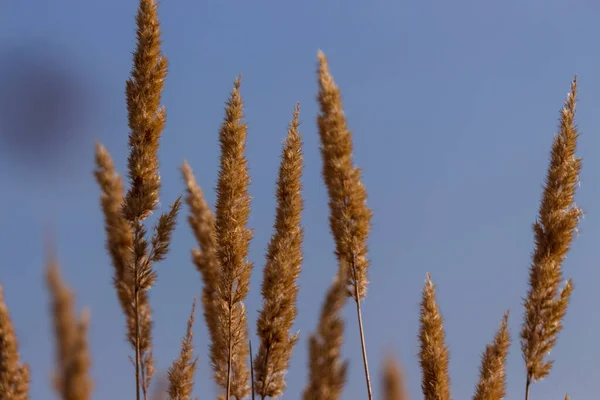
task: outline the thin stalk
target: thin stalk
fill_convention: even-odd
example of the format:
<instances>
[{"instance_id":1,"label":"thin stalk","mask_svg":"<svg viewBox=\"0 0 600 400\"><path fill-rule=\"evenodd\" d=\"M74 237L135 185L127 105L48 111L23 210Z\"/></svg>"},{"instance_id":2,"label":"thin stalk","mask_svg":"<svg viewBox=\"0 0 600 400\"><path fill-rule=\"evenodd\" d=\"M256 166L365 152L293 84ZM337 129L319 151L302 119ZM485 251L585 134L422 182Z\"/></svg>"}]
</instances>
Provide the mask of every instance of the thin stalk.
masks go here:
<instances>
[{"instance_id":1,"label":"thin stalk","mask_svg":"<svg viewBox=\"0 0 600 400\"><path fill-rule=\"evenodd\" d=\"M139 329L139 310L137 277L136 275L136 283L134 299L135 326L136 335L135 338L135 363L136 395L136 400L140 400L140 347L139 338L140 334Z\"/></svg>"},{"instance_id":2,"label":"thin stalk","mask_svg":"<svg viewBox=\"0 0 600 400\"><path fill-rule=\"evenodd\" d=\"M134 261L134 304L135 326L135 366L136 370L135 374L136 378L136 400L140 400L140 386L143 386L143 377L140 377L141 373L143 375L144 371L141 355L140 342L140 331L139 308L139 300L140 280L139 276L140 266L140 261L138 257ZM136 219L133 224L135 227L135 240L139 239L137 234L141 228L141 223L139 219ZM146 400L146 396L144 394L144 400Z\"/></svg>"},{"instance_id":3,"label":"thin stalk","mask_svg":"<svg viewBox=\"0 0 600 400\"><path fill-rule=\"evenodd\" d=\"M233 293L230 293L228 316L228 364L227 379L227 383L226 400L230 400L231 385L232 349L232 304L231 300L233 297Z\"/></svg>"},{"instance_id":4,"label":"thin stalk","mask_svg":"<svg viewBox=\"0 0 600 400\"><path fill-rule=\"evenodd\" d=\"M147 400L147 396L146 377L146 371L145 362L143 358L142 358L140 353L140 360L141 382L140 386L142 387L142 395L144 400Z\"/></svg>"},{"instance_id":5,"label":"thin stalk","mask_svg":"<svg viewBox=\"0 0 600 400\"><path fill-rule=\"evenodd\" d=\"M360 300L360 295L357 283L354 286L354 292L356 299L356 304L357 312L361 343L362 352L365 375L366 382L368 393L368 399L373 400L372 392L370 375L369 371L367 354L366 345L364 334L362 316ZM352 269L354 277L356 283L356 272L354 266L355 262L353 258L352 265Z\"/></svg>"},{"instance_id":6,"label":"thin stalk","mask_svg":"<svg viewBox=\"0 0 600 400\"><path fill-rule=\"evenodd\" d=\"M263 390L261 394L261 400L263 400L267 397L266 394L265 394L269 386L269 383L267 374L267 370L269 358L269 352L270 348L269 346L266 350L264 365L263 372L264 379L265 381L263 385Z\"/></svg>"},{"instance_id":7,"label":"thin stalk","mask_svg":"<svg viewBox=\"0 0 600 400\"><path fill-rule=\"evenodd\" d=\"M525 400L529 400L529 396L531 381L529 374L527 377L526 383L526 387Z\"/></svg>"},{"instance_id":8,"label":"thin stalk","mask_svg":"<svg viewBox=\"0 0 600 400\"><path fill-rule=\"evenodd\" d=\"M249 340L249 351L251 376L252 390L252 400L255 400L254 379L254 376L253 359L252 349L251 340Z\"/></svg>"}]
</instances>

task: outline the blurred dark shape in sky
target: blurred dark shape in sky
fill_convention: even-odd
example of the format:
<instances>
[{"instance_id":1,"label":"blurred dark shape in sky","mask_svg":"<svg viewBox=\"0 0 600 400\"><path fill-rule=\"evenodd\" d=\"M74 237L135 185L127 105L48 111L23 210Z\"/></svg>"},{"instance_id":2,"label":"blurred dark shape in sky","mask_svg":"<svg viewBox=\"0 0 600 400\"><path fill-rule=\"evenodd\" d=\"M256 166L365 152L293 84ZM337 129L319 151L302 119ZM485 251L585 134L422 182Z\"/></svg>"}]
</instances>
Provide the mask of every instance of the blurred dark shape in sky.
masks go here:
<instances>
[{"instance_id":1,"label":"blurred dark shape in sky","mask_svg":"<svg viewBox=\"0 0 600 400\"><path fill-rule=\"evenodd\" d=\"M77 160L76 154L82 145L86 145L85 135L89 135L89 125L93 98L90 88L73 54L67 54L62 47L41 42L20 43L10 48L4 47L0 52L0 156L3 161L9 161L11 168L16 166L22 171L37 174L44 174L69 170Z\"/></svg>"}]
</instances>

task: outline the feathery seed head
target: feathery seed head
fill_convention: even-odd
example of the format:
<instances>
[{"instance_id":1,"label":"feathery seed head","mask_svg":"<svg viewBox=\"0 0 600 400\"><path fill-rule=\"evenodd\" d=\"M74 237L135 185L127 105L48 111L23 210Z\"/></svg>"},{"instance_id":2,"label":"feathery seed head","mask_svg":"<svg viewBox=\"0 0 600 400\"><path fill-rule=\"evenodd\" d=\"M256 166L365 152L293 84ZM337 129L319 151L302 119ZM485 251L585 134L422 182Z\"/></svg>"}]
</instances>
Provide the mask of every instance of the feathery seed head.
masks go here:
<instances>
[{"instance_id":1,"label":"feathery seed head","mask_svg":"<svg viewBox=\"0 0 600 400\"><path fill-rule=\"evenodd\" d=\"M319 66L318 73L319 89L318 100L320 107L320 113L317 119L321 144L321 154L323 162L323 177L328 190L330 213L330 226L336 245L336 255L340 263L344 262L350 269L347 279L349 295L357 301L365 297L368 282L367 273L369 262L367 258L367 241L370 229L372 212L366 205L367 195L366 190L361 181L361 170L354 165L352 156L353 150L352 138L344 115L340 91L331 76L325 55L319 51Z\"/></svg>"},{"instance_id":2,"label":"feathery seed head","mask_svg":"<svg viewBox=\"0 0 600 400\"><path fill-rule=\"evenodd\" d=\"M421 385L425 400L450 400L450 381L448 369L449 361L449 356L447 346L445 342L445 335L442 316L439 311L436 300L435 287L431 280L430 274L427 274L427 278L425 286L423 290L420 315L420 329L419 333L420 349L419 356L422 375L422 383Z\"/></svg>"},{"instance_id":3,"label":"feathery seed head","mask_svg":"<svg viewBox=\"0 0 600 400\"><path fill-rule=\"evenodd\" d=\"M548 375L552 367L552 361L547 361L546 357L553 347L562 328L562 324L573 288L572 283L569 279L561 290L562 264L570 247L582 213L581 209L574 204L574 197L579 181L579 175L581 168L581 158L576 157L578 133L574 122L577 88L575 77L561 113L558 133L554 138L550 155L550 164L548 169L538 217L533 226L535 246L530 267L529 290L524 304L525 312L521 333L521 347L526 366L528 382L534 382Z\"/></svg>"},{"instance_id":4,"label":"feathery seed head","mask_svg":"<svg viewBox=\"0 0 600 400\"><path fill-rule=\"evenodd\" d=\"M327 293L323 303L317 329L309 338L309 381L303 395L303 400L339 400L346 380L348 362L342 359L341 349L343 344L344 323L341 313L346 301L346 287L348 267L342 264Z\"/></svg>"},{"instance_id":5,"label":"feathery seed head","mask_svg":"<svg viewBox=\"0 0 600 400\"><path fill-rule=\"evenodd\" d=\"M191 312L187 324L186 336L182 339L181 350L179 357L172 365L168 372L169 387L168 388L169 400L191 400L194 382L194 376L198 359L193 354L193 331L194 317L196 305L196 298L194 298Z\"/></svg>"},{"instance_id":6,"label":"feathery seed head","mask_svg":"<svg viewBox=\"0 0 600 400\"><path fill-rule=\"evenodd\" d=\"M3 399L10 400L27 400L29 397L29 368L25 363L21 365L17 339L7 306L4 301L2 285L0 288L0 391Z\"/></svg>"},{"instance_id":7,"label":"feathery seed head","mask_svg":"<svg viewBox=\"0 0 600 400\"><path fill-rule=\"evenodd\" d=\"M203 288L202 301L204 309L204 315L211 340L213 343L217 340L216 336L217 332L214 305L219 283L220 266L216 254L215 222L213 214L205 198L202 190L197 183L192 170L188 163L184 162L182 169L183 178L186 184L186 190L187 194L185 200L189 207L190 211L188 218L188 222L193 232L200 249L192 249L192 258L196 267L201 274L204 283Z\"/></svg>"},{"instance_id":8,"label":"feathery seed head","mask_svg":"<svg viewBox=\"0 0 600 400\"><path fill-rule=\"evenodd\" d=\"M480 377L473 400L501 400L505 398L506 392L506 379L505 366L510 344L510 334L508 328L508 322L509 312L507 311L504 315L501 325L495 336L494 340L491 344L487 345L482 357L480 369Z\"/></svg>"},{"instance_id":9,"label":"feathery seed head","mask_svg":"<svg viewBox=\"0 0 600 400\"><path fill-rule=\"evenodd\" d=\"M289 334L296 316L296 300L298 289L296 282L301 268L303 231L301 225L301 214L303 206L301 194L301 180L303 163L302 142L298 129L299 123L299 105L297 105L294 114L282 152L277 187L277 209L273 235L269 244L262 286L263 306L257 321L257 334L260 339L260 347L254 362L255 390L262 398L267 397L275 398L281 396L285 389L285 376L293 348L298 338L297 334Z\"/></svg>"},{"instance_id":10,"label":"feathery seed head","mask_svg":"<svg viewBox=\"0 0 600 400\"><path fill-rule=\"evenodd\" d=\"M247 258L252 232L247 226L250 210L250 197L248 193L249 179L245 154L246 142L246 125L243 121L243 104L240 92L241 77L234 82L234 88L227 103L225 115L219 134L221 154L219 175L217 185L217 198L215 210L215 233L216 255L220 268L218 275L219 280L214 303L215 337L211 347L211 357L216 382L231 395L239 399L246 397L251 390L248 384L249 374L247 363L247 323L244 302L248 292L252 265ZM228 369L223 373L223 365Z\"/></svg>"},{"instance_id":11,"label":"feathery seed head","mask_svg":"<svg viewBox=\"0 0 600 400\"><path fill-rule=\"evenodd\" d=\"M385 361L383 374L382 385L384 393L384 400L407 400L408 398L405 387L404 378L400 367L396 361L391 357L387 357Z\"/></svg>"},{"instance_id":12,"label":"feathery seed head","mask_svg":"<svg viewBox=\"0 0 600 400\"><path fill-rule=\"evenodd\" d=\"M133 66L130 79L126 82L126 90L128 114L130 132L129 139L130 152L128 161L130 186L124 205L124 213L126 218L131 221L144 219L157 207L159 200L160 179L157 153L161 134L165 124L166 114L164 107L160 107L161 96L167 72L167 60L161 51L160 24L159 24L156 0L140 0L136 21L137 25L137 46L133 59Z\"/></svg>"},{"instance_id":13,"label":"feathery seed head","mask_svg":"<svg viewBox=\"0 0 600 400\"><path fill-rule=\"evenodd\" d=\"M177 220L177 217L181 207L181 196L179 196L171 206L169 211L161 215L156 226L155 227L153 236L151 240L151 246L152 250L149 257L150 262L156 262L164 260L168 250L171 240L172 234L175 228Z\"/></svg>"},{"instance_id":14,"label":"feathery seed head","mask_svg":"<svg viewBox=\"0 0 600 400\"><path fill-rule=\"evenodd\" d=\"M160 27L156 0L139 0L136 22L137 26L137 45L133 57L131 76L126 83L126 96L128 113L129 139L128 174L130 185L124 198L122 181L115 172L108 152L98 144L96 150L96 178L103 192L102 201L107 237L107 246L115 269L114 283L127 323L127 338L135 352L136 388L137 398L141 386L145 399L154 371L154 364L152 356L152 314L147 293L157 278L152 263L162 260L167 254L181 202L178 198L172 205L170 211L160 216L149 242L146 238L146 229L142 222L158 207L159 199L160 181L158 157L159 140L165 124L166 113L164 107L160 107L161 96L167 72L167 61L161 51Z\"/></svg>"},{"instance_id":15,"label":"feathery seed head","mask_svg":"<svg viewBox=\"0 0 600 400\"><path fill-rule=\"evenodd\" d=\"M75 314L75 306L72 293L62 279L57 261L50 257L47 269L47 282L52 298L51 305L57 351L56 356L56 371L54 381L56 390L63 400L86 400L91 398L93 385L89 373L91 361L87 340L87 332L89 324L89 311L84 311L82 317L78 319Z\"/></svg>"}]
</instances>

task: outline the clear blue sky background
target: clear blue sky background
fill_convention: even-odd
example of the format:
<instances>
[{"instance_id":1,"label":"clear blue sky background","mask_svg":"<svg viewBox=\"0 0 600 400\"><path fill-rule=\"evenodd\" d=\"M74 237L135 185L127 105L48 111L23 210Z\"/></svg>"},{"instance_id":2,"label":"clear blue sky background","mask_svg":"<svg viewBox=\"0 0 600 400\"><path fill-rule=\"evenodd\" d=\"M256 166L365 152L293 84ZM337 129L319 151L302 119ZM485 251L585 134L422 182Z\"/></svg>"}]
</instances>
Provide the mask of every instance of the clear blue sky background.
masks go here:
<instances>
[{"instance_id":1,"label":"clear blue sky background","mask_svg":"<svg viewBox=\"0 0 600 400\"><path fill-rule=\"evenodd\" d=\"M169 115L160 150L164 205L170 203L184 190L178 169L187 158L213 203L218 159L217 133L233 79L241 72L249 131L247 152L252 179L252 260L256 263L247 304L252 335L260 299L261 270L274 216L274 187L281 144L296 101L300 101L305 145L305 260L300 281L298 328L302 334L289 371L286 399L298 399L307 378L306 338L315 326L322 297L336 270L316 133L316 51L323 48L342 92L350 127L354 133L356 161L364 170L364 179L375 214L370 242L371 282L363 310L376 397L380 394L379 369L385 352L393 352L404 365L412 398L421 398L417 357L418 303L427 271L434 276L450 349L453 398L462 400L471 396L478 376L479 356L499 325L503 311L511 308L510 327L515 339L508 362L508 399L523 398L525 378L518 340L532 241L531 225L536 215L549 152L560 109L574 74L579 74L580 93L577 121L582 132L579 151L584 160L581 188L576 199L587 213L564 269L576 286L561 338L551 356L557 362L550 377L532 388L532 399L562 399L568 390L573 399L596 399L600 368L598 293L600 274L600 112L600 4L592 0L420 1L272 1L162 0L160 14L170 68L163 99ZM93 178L93 142L97 138L110 150L120 171L125 172L127 128L124 89L134 47L136 0L79 1L5 0L0 5L0 46L1 52L40 42L68 74L77 72L92 98L87 117L77 121L78 138L58 150L41 148L45 163L26 163L26 151L19 153L3 144L0 161L0 253L2 257L0 277L20 340L23 359L32 364L32 400L54 398L49 389L53 351L44 278L44 230L52 225L64 276L76 291L78 305L92 308L91 341L96 399L132 399L134 390L123 319L111 283L112 269L104 249L103 219L99 207L99 190ZM159 277L150 299L155 312L155 356L160 374L177 355L193 297L200 294L202 283L190 260L193 236L182 214L168 259L157 266ZM354 309L348 303L344 355L352 361L343 399L366 398ZM207 357L208 339L200 311L194 337L200 359L195 392L201 399L215 398Z\"/></svg>"}]
</instances>

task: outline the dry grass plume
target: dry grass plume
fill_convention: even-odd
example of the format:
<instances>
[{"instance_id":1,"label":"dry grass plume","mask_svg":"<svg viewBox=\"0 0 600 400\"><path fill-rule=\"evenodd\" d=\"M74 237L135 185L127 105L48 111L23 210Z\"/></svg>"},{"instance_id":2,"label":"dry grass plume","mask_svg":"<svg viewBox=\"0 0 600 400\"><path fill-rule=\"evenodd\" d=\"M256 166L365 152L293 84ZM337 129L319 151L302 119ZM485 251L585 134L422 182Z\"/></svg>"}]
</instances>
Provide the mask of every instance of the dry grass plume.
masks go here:
<instances>
[{"instance_id":1,"label":"dry grass plume","mask_svg":"<svg viewBox=\"0 0 600 400\"><path fill-rule=\"evenodd\" d=\"M161 215L149 241L143 221L157 208L159 201L160 179L157 153L161 134L165 125L166 111L159 105L167 70L167 61L161 52L160 28L156 0L140 0L136 19L137 27L137 47L134 53L131 77L126 83L126 95L128 112L129 140L128 174L130 185L124 198L122 183L115 171L108 152L101 146L97 144L96 157L96 178L103 192L101 199L107 235L107 246L115 270L114 283L127 323L127 338L135 352L136 399L140 400L140 388L145 400L154 372L154 363L152 353L152 316L148 293L157 277L152 264L165 258L181 203L178 198L167 213Z\"/></svg>"},{"instance_id":2,"label":"dry grass plume","mask_svg":"<svg viewBox=\"0 0 600 400\"><path fill-rule=\"evenodd\" d=\"M336 247L336 255L340 264L347 265L349 269L347 275L348 293L355 301L356 305L368 398L372 400L372 393L365 340L362 321L361 300L365 297L368 282L367 271L369 264L367 257L367 241L371 225L372 211L366 206L367 192L361 181L361 170L354 165L352 155L353 151L352 136L348 129L341 98L341 94L330 73L326 57L320 50L318 56L319 61L318 76L319 87L318 100L320 107L320 113L317 118L318 128L321 141L321 154L323 162L322 174L328 191L330 214L329 220Z\"/></svg>"},{"instance_id":3,"label":"dry grass plume","mask_svg":"<svg viewBox=\"0 0 600 400\"><path fill-rule=\"evenodd\" d=\"M408 396L406 391L403 373L399 365L393 358L388 356L385 361L382 377L383 400L408 400Z\"/></svg>"},{"instance_id":4,"label":"dry grass plume","mask_svg":"<svg viewBox=\"0 0 600 400\"><path fill-rule=\"evenodd\" d=\"M340 262L344 262L349 266L348 279L349 294L358 302L366 296L368 263L367 254L367 242L372 214L371 210L366 206L367 192L361 181L361 171L353 163L352 155L353 151L352 136L347 127L340 92L330 73L325 53L318 52L319 64L318 75L319 89L318 100L320 107L320 113L317 119L319 133L321 141L321 154L323 162L322 172L329 196L330 226L336 245L336 254Z\"/></svg>"},{"instance_id":5,"label":"dry grass plume","mask_svg":"<svg viewBox=\"0 0 600 400\"><path fill-rule=\"evenodd\" d=\"M505 398L506 394L506 374L505 369L506 359L510 345L510 334L508 328L508 320L509 314L507 311L503 317L502 323L491 344L487 345L482 357L480 369L480 378L475 390L474 400L501 400Z\"/></svg>"},{"instance_id":6,"label":"dry grass plume","mask_svg":"<svg viewBox=\"0 0 600 400\"><path fill-rule=\"evenodd\" d=\"M137 30L137 47L133 56L133 66L130 79L126 81L126 95L128 114L128 124L130 129L128 166L130 185L124 204L124 217L130 221L143 220L155 210L159 201L160 177L158 169L158 159L157 154L160 138L166 121L166 110L160 104L164 83L167 73L167 60L161 51L161 35L157 9L158 5L156 0L140 0L136 18Z\"/></svg>"},{"instance_id":7,"label":"dry grass plume","mask_svg":"<svg viewBox=\"0 0 600 400\"><path fill-rule=\"evenodd\" d=\"M220 266L219 279L214 308L217 333L211 349L211 357L217 383L224 389L228 400L232 396L239 400L244 398L250 393L249 381L247 337L247 320L245 307L243 302L248 293L252 264L247 258L249 245L253 232L246 227L250 211L250 197L248 193L249 178L247 168L247 161L244 154L246 145L246 125L243 121L243 105L240 93L240 77L234 82L234 88L227 103L226 114L219 135L221 151L219 175L217 185L217 196L215 216L216 255ZM222 375L222 364L227 366L226 375Z\"/></svg>"},{"instance_id":8,"label":"dry grass plume","mask_svg":"<svg viewBox=\"0 0 600 400\"><path fill-rule=\"evenodd\" d=\"M188 163L184 162L182 170L187 192L185 200L190 210L188 221L198 244L198 249L192 249L192 259L203 280L202 302L204 311L203 313L211 342L210 347L211 361L216 383L225 382L222 386L226 385L227 375L227 356L223 349L223 339L220 335L219 327L223 322L218 320L217 306L220 272L220 266L216 252L215 219L205 198L202 190L198 184Z\"/></svg>"},{"instance_id":9,"label":"dry grass plume","mask_svg":"<svg viewBox=\"0 0 600 400\"><path fill-rule=\"evenodd\" d=\"M246 154L247 131L238 77L228 99L219 132L220 154L214 213L187 162L180 168L186 187L185 201L189 208L188 221L196 241L191 258L203 281L201 301L210 341L209 357L219 400L284 397L291 356L300 336L292 331L297 315L298 278L303 267L302 178L304 163L303 139L299 131L299 104L296 108L283 145L276 187L277 206L261 285L262 305L255 325L260 347L253 359L245 305L253 265L248 255L253 233L247 226L250 215L249 175ZM114 288L126 323L126 339L133 353L135 400L191 400L198 357L194 355L193 340L196 301L195 297L179 353L169 369L167 377L153 386L153 395L149 395L154 373L152 335L153 321L149 293L157 278L155 264L167 257L181 204L180 197L151 226L148 220L159 208L161 184L158 152L167 114L160 101L167 72L167 59L162 53L157 0L138 0L136 42L130 78L125 82L129 132L126 184L115 168L111 155L99 142L95 148L95 178L101 190L100 201ZM368 400L373 399L361 305L367 293L369 263L367 246L372 217L359 168L354 164L352 135L347 126L340 90L331 75L325 54L318 52L318 129L323 179L328 192L329 225L335 244L337 274L325 294L316 328L308 340L308 382L300 396L305 400L341 400L349 366L342 353L345 325L341 312L351 297L356 308ZM526 371L525 400L529 400L530 384L548 376L554 363L546 359L561 332L573 287L570 279L563 284L562 266L578 227L583 212L573 203L582 163L576 155L578 132L574 122L578 81L574 79L560 115L560 128L553 142L539 213L533 226L535 245L529 269L529 284L520 336ZM49 256L46 274L55 342L54 389L62 400L90 400L93 388L88 340L89 315L77 316L74 297L62 279L57 261ZM434 286L428 273L420 304L419 351L421 387L425 400L451 400L449 353ZM30 368L21 362L16 335L0 286L0 400L29 400ZM482 354L479 378L473 400L500 400L506 398L506 360L511 342L507 311L494 338ZM388 358L381 373L381 393L384 400L408 400L403 374L395 360Z\"/></svg>"},{"instance_id":10,"label":"dry grass plume","mask_svg":"<svg viewBox=\"0 0 600 400\"><path fill-rule=\"evenodd\" d=\"M196 369L197 359L193 353L193 333L194 317L196 305L196 299L194 298L191 312L187 324L186 334L182 341L180 354L178 359L174 361L168 372L169 385L168 390L169 400L191 400L194 383L194 376Z\"/></svg>"},{"instance_id":11,"label":"dry grass plume","mask_svg":"<svg viewBox=\"0 0 600 400\"><path fill-rule=\"evenodd\" d=\"M308 383L303 394L303 400L339 400L345 384L348 364L342 357L341 350L343 344L344 322L340 314L347 299L346 282L345 274L348 267L342 264L327 293L322 308L316 331L309 338L308 348L309 352L309 372Z\"/></svg>"},{"instance_id":12,"label":"dry grass plume","mask_svg":"<svg viewBox=\"0 0 600 400\"><path fill-rule=\"evenodd\" d=\"M54 387L62 400L87 400L91 398L93 384L89 374L91 361L87 340L87 334L89 322L89 315L86 310L80 319L76 317L75 306L72 293L62 279L57 262L54 258L50 258L47 269L46 277L51 296L51 309L56 345L56 366L54 380Z\"/></svg>"},{"instance_id":13,"label":"dry grass plume","mask_svg":"<svg viewBox=\"0 0 600 400\"><path fill-rule=\"evenodd\" d=\"M216 252L215 222L213 213L205 199L202 189L197 183L192 170L188 163L185 161L181 169L186 186L186 195L185 200L189 208L188 221L199 247L192 250L192 259L203 280L202 302L203 306L203 313L211 342L210 347L210 353L214 355L221 354L216 347L221 339L218 336L218 323L215 305L219 282L220 267ZM228 367L221 357L211 357L215 376L225 381Z\"/></svg>"},{"instance_id":14,"label":"dry grass plume","mask_svg":"<svg viewBox=\"0 0 600 400\"><path fill-rule=\"evenodd\" d=\"M442 315L440 314L436 298L434 285L428 273L427 280L422 295L420 318L420 329L419 334L420 348L419 357L422 375L422 382L421 386L425 400L450 400L451 396L450 392L449 363L449 357L448 350L445 340L445 335Z\"/></svg>"},{"instance_id":15,"label":"dry grass plume","mask_svg":"<svg viewBox=\"0 0 600 400\"><path fill-rule=\"evenodd\" d=\"M563 321L573 288L570 278L563 287L562 265L577 229L582 212L573 202L581 168L581 158L576 157L578 133L574 122L577 90L577 82L575 77L560 116L559 132L554 138L550 155L550 163L547 173L538 217L533 226L535 245L529 272L529 290L524 304L525 312L521 333L521 347L526 366L526 400L529 395L530 384L545 377L550 373L553 362L545 359L556 343L557 337L563 326Z\"/></svg>"},{"instance_id":16,"label":"dry grass plume","mask_svg":"<svg viewBox=\"0 0 600 400\"><path fill-rule=\"evenodd\" d=\"M4 400L27 400L29 397L29 389L30 373L28 365L21 363L17 339L9 312L4 300L2 286L0 286L0 392Z\"/></svg>"},{"instance_id":17,"label":"dry grass plume","mask_svg":"<svg viewBox=\"0 0 600 400\"><path fill-rule=\"evenodd\" d=\"M281 156L281 162L277 184L277 209L273 235L269 244L264 271L262 286L263 306L257 321L257 334L260 340L260 346L254 362L254 381L256 392L262 399L269 397L273 398L280 397L285 389L285 376L294 346L298 340L298 335L289 333L297 314L296 303L298 288L296 282L301 269L303 232L301 225L301 215L303 207L301 192L302 187L301 182L303 164L302 141L298 128L299 124L299 106L296 106Z\"/></svg>"}]
</instances>

